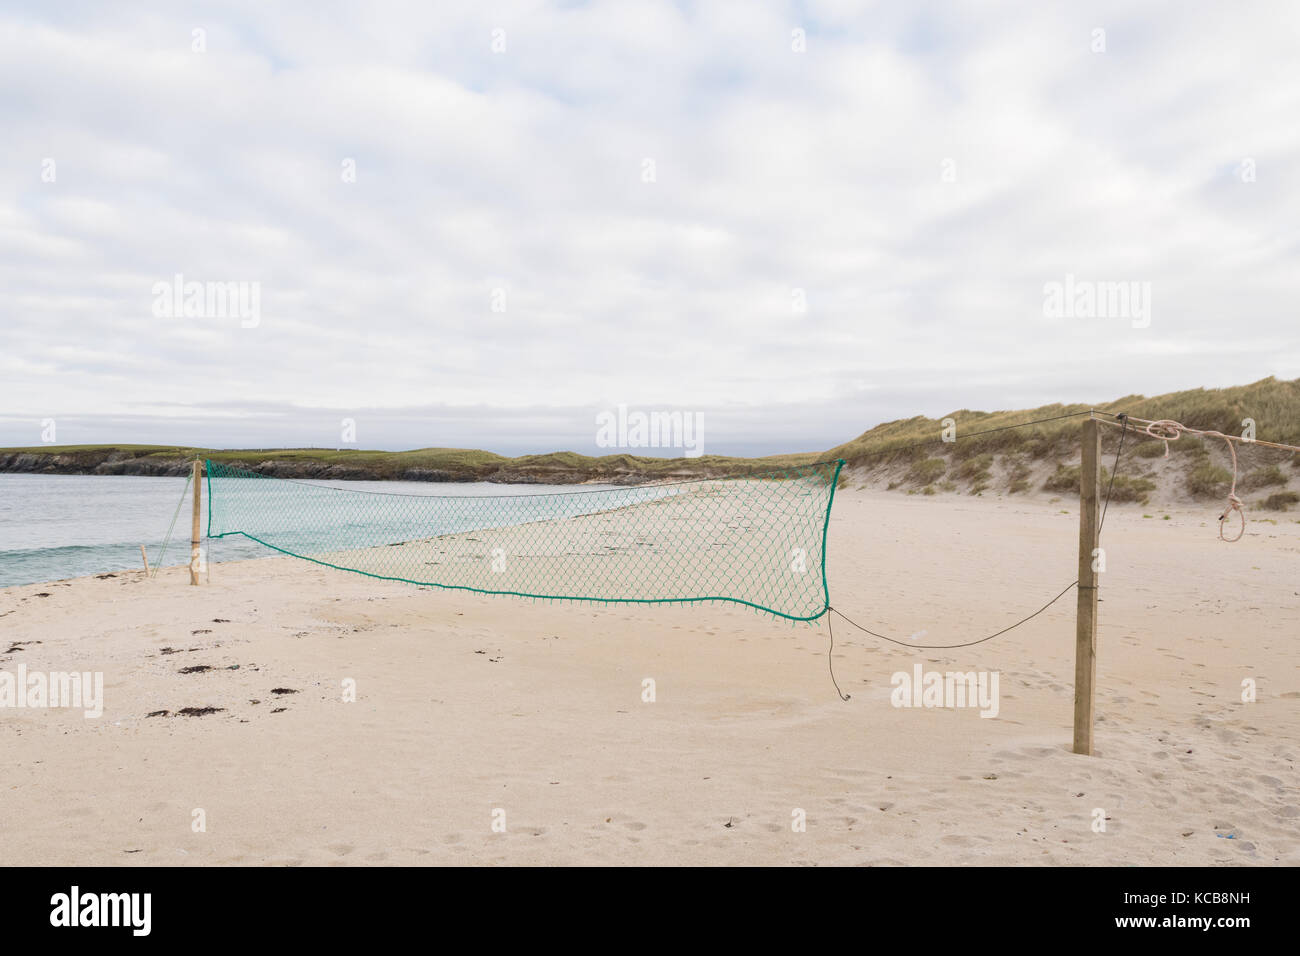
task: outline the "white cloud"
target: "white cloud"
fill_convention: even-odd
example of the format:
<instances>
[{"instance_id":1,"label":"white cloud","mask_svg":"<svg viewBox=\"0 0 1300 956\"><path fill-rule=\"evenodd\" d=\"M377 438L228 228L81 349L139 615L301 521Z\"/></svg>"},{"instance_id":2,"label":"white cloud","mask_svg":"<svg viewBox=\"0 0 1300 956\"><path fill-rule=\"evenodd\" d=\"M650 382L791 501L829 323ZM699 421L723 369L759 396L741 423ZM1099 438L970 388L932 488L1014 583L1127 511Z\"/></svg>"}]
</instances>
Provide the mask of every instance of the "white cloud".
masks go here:
<instances>
[{"instance_id":1,"label":"white cloud","mask_svg":"<svg viewBox=\"0 0 1300 956\"><path fill-rule=\"evenodd\" d=\"M387 445L466 444L508 451L590 443L590 410L622 402L707 411L712 450L826 448L885 418L964 407L1008 407L1300 375L1294 328L1300 69L1289 47L1300 13L1270 4L1099 4L1085 11L1034 4L705 4L696 8L640 3L304 7L146 5L133 12L8 10L0 30L0 128L0 445L37 442L40 418L63 417L60 439L302 445L346 409L364 409ZM1155 314L1147 330L1120 321L1043 319L1042 286L1065 277L1151 282ZM255 329L222 319L158 319L151 313L152 286L179 273L192 280L260 282L263 317ZM1107 52L1090 52L1091 31L1106 28ZM793 28L807 30L807 53L790 50ZM191 52L193 29L206 29L207 53ZM494 289L505 289L506 312L492 311ZM506 52L490 49L496 28L505 30ZM342 181L343 162L355 160L356 183ZM55 160L55 182L41 181L45 160Z\"/></svg>"}]
</instances>

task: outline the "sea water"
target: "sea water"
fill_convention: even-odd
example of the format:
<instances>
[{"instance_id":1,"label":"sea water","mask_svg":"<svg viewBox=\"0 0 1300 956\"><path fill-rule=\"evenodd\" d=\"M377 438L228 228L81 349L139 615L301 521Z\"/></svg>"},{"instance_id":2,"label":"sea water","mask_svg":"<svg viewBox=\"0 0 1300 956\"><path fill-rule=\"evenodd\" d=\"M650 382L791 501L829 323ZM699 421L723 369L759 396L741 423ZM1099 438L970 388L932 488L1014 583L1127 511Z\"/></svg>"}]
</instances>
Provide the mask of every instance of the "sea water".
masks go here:
<instances>
[{"instance_id":1,"label":"sea water","mask_svg":"<svg viewBox=\"0 0 1300 956\"><path fill-rule=\"evenodd\" d=\"M151 569L160 562L170 567L188 563L192 508L184 477L87 476L0 474L0 588L143 567L139 545L146 546ZM554 485L380 481L308 481L311 485L402 494L452 496L521 496L611 488L607 485ZM203 541L209 560L224 562L272 556L277 553L240 536ZM176 518L169 547L163 552L163 542L174 514ZM204 500L201 529L206 532L207 508Z\"/></svg>"}]
</instances>

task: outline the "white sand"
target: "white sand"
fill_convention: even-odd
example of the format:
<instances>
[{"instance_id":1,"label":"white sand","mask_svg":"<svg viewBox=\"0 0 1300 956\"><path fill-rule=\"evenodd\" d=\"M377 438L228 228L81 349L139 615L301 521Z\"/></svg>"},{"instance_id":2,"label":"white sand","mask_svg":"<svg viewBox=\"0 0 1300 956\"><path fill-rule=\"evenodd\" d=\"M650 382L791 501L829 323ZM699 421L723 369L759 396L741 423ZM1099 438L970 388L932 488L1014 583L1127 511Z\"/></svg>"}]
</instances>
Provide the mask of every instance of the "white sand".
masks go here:
<instances>
[{"instance_id":1,"label":"white sand","mask_svg":"<svg viewBox=\"0 0 1300 956\"><path fill-rule=\"evenodd\" d=\"M189 588L184 569L0 589L0 668L104 671L106 712L96 721L66 710L1 710L0 864L594 863L815 864L964 863L1029 864L1300 864L1300 525L1291 514L1253 521L1240 544L1217 541L1214 505L1144 520L1140 506L1113 506L1103 535L1109 558L1102 589L1096 758L1070 754L1074 594L1012 633L969 650L917 652L882 644L836 620L836 675L853 700L841 703L826 673L826 628L785 625L730 604L693 608L550 605L385 583L287 558L215 565L209 586ZM934 644L992 632L1039 606L1074 577L1077 518L1074 503L839 492L830 531L832 604L877 631ZM890 676L919 662L931 670L999 670L1001 713L891 707ZM226 709L205 717L146 717L152 711L207 706ZM1257 680L1258 702L1240 701L1244 678ZM642 703L642 679L656 680L657 702ZM358 702L341 701L343 680L356 680ZM807 811L807 832L792 832L794 809ZM492 832L493 809L505 810L506 833ZM1104 810L1106 832L1092 832L1093 808ZM194 809L206 812L206 832L192 832ZM217 669L182 675L193 664Z\"/></svg>"}]
</instances>

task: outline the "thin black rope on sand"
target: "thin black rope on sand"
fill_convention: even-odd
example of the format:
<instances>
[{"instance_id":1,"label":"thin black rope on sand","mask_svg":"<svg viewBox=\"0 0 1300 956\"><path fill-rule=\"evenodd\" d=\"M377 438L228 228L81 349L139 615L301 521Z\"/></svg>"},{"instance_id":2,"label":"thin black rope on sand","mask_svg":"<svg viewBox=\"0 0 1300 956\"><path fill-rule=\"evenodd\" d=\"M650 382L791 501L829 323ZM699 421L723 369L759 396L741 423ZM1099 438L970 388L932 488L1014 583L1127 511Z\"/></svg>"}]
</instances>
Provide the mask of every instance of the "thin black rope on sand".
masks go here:
<instances>
[{"instance_id":1,"label":"thin black rope on sand","mask_svg":"<svg viewBox=\"0 0 1300 956\"><path fill-rule=\"evenodd\" d=\"M864 627L828 604L826 610L829 641L828 662L832 681L841 700L848 701L852 696L842 693L834 676L832 655L834 643L831 613L837 615L848 623L871 636L900 646L918 649L952 649L969 647L989 641L1033 619L1055 603L1078 584L1077 578L1040 608L1022 619L990 635L968 642L944 645L920 645L904 642L870 630ZM1104 522L1116 476L1128 423L1127 415L1122 414L1115 416L1123 425L1098 527L1098 540Z\"/></svg>"},{"instance_id":2,"label":"thin black rope on sand","mask_svg":"<svg viewBox=\"0 0 1300 956\"><path fill-rule=\"evenodd\" d=\"M833 651L834 645L833 630L829 613L827 613L827 621L829 638L828 659L828 666L831 679L837 693L842 701L847 701L851 699L851 695L844 694L837 683L834 673L833 664ZM827 611L834 610L828 606Z\"/></svg>"}]
</instances>

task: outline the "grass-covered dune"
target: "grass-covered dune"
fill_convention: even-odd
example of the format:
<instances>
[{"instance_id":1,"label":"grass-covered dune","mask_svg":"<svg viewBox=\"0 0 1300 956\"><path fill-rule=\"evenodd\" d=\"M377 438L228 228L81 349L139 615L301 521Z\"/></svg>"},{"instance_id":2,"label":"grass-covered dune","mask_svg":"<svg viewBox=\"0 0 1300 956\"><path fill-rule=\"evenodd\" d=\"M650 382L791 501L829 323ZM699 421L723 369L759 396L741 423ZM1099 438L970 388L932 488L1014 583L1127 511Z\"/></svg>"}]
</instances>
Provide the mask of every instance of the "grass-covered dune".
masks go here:
<instances>
[{"instance_id":1,"label":"grass-covered dune","mask_svg":"<svg viewBox=\"0 0 1300 956\"><path fill-rule=\"evenodd\" d=\"M865 485L914 493L1015 494L1036 491L1070 496L1078 493L1082 415L1020 429L1007 426L1094 410L1152 420L1171 419L1193 428L1242 436L1247 418L1255 423L1255 438L1300 446L1300 379L1285 381L1270 378L1245 386L1213 390L1197 389L1150 397L1134 395L1097 405L1050 405L1013 411L985 412L961 410L944 417L954 421L957 441L942 442L943 419L919 417L882 424L826 453L850 462L849 477ZM1225 497L1231 485L1230 457L1222 439L1185 437L1167 444L1132 428L1127 434L1118 466L1114 462L1121 430L1104 426L1102 448L1113 501L1164 502ZM1300 457L1282 451L1238 444L1238 494L1259 507L1283 511L1300 501ZM1114 483L1110 484L1110 467L1115 467Z\"/></svg>"},{"instance_id":2,"label":"grass-covered dune","mask_svg":"<svg viewBox=\"0 0 1300 956\"><path fill-rule=\"evenodd\" d=\"M1081 418L1068 418L1030 427L991 431L1011 425L1095 409L1150 419L1170 418L1195 428L1242 434L1244 419L1254 420L1257 438L1300 445L1300 379L1285 381L1269 378L1249 385L1223 389L1197 389L1150 397L1133 395L1096 405L1049 405L1036 408L985 412L961 409L939 418L917 417L881 424L832 449L757 458L710 456L671 459L623 454L594 457L568 452L509 457L482 450L433 448L397 452L345 449L219 449L139 445L40 446L0 449L0 471L45 473L183 475L193 457L207 458L282 477L353 479L567 483L591 481L629 483L762 472L832 458L847 460L846 481L915 493L1013 494L1036 491L1069 495L1077 488ZM1230 478L1222 441L1185 438L1170 444L1172 465L1164 462L1165 444L1140 434L1129 434L1116 476L1112 500L1145 502L1152 498L1209 498L1226 493ZM1300 487L1300 459L1280 452L1248 448L1242 450L1239 491L1256 492L1283 510ZM1103 452L1113 456L1118 430L1103 430ZM944 418L955 421L957 441L941 442Z\"/></svg>"},{"instance_id":3,"label":"grass-covered dune","mask_svg":"<svg viewBox=\"0 0 1300 956\"><path fill-rule=\"evenodd\" d=\"M827 453L831 457L842 457L855 464L920 443L940 440L943 418L952 418L956 424L958 437L1023 422L1094 410L1115 414L1123 413L1149 420L1171 419L1193 428L1240 435L1246 418L1255 420L1258 438L1289 444L1300 444L1300 379L1281 381L1271 377L1250 385L1221 389L1197 389L1150 397L1132 395L1102 404L1045 405L1038 408L991 412L960 410L938 419L918 417L881 424ZM1043 448L1078 446L1083 419L1068 419L1029 428L1020 428L969 438L951 444L951 452L962 457L1020 449L1030 452Z\"/></svg>"}]
</instances>

